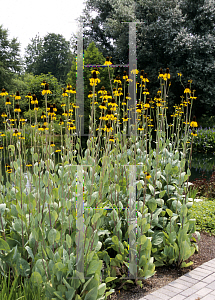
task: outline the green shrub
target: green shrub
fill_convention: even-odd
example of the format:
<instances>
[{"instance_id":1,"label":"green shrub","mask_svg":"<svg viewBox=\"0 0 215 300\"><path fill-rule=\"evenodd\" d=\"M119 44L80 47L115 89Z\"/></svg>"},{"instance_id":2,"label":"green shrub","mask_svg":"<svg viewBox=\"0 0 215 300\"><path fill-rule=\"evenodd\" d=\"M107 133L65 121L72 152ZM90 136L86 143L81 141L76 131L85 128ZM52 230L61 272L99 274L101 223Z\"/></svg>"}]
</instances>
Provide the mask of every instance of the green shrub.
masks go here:
<instances>
[{"instance_id":1,"label":"green shrub","mask_svg":"<svg viewBox=\"0 0 215 300\"><path fill-rule=\"evenodd\" d=\"M215 210L215 202L210 200L204 200L200 202L195 202L191 209L190 210L191 215L190 216L191 218L195 218L196 220L196 229L200 231L204 231L209 233L215 235L215 214L214 216Z\"/></svg>"}]
</instances>

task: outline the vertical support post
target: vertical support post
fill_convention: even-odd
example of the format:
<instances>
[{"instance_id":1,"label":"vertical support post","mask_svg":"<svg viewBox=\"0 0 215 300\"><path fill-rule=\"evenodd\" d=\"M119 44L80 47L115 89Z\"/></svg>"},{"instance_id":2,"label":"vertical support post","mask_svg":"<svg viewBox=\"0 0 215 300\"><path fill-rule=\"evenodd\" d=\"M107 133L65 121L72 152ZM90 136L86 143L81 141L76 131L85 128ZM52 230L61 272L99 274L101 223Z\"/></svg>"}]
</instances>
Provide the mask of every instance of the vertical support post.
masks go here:
<instances>
[{"instance_id":1,"label":"vertical support post","mask_svg":"<svg viewBox=\"0 0 215 300\"><path fill-rule=\"evenodd\" d=\"M84 223L84 219L83 194L83 166L78 164L77 169L77 194L76 211L77 215L76 226L76 270L81 273L84 273Z\"/></svg>"},{"instance_id":2,"label":"vertical support post","mask_svg":"<svg viewBox=\"0 0 215 300\"><path fill-rule=\"evenodd\" d=\"M136 240L136 187L135 183L136 179L136 165L130 165L129 168L129 226L128 230L129 238L129 278L134 279L138 278L137 277L137 269Z\"/></svg>"},{"instance_id":3,"label":"vertical support post","mask_svg":"<svg viewBox=\"0 0 215 300\"><path fill-rule=\"evenodd\" d=\"M77 39L77 54L76 58L77 68L76 89L76 102L79 107L78 110L78 114L76 117L76 125L77 133L80 137L84 135L84 89L83 68L84 64L83 47L83 22L79 22L78 28Z\"/></svg>"},{"instance_id":4,"label":"vertical support post","mask_svg":"<svg viewBox=\"0 0 215 300\"><path fill-rule=\"evenodd\" d=\"M132 127L132 129L129 125L128 132L129 136L133 135L136 131L136 73L135 71L134 75L132 70L136 70L137 68L136 47L136 23L134 22L129 22L129 78L133 80L132 82L129 82L129 86L128 88L131 99L128 102L129 113L130 123L129 123Z\"/></svg>"}]
</instances>

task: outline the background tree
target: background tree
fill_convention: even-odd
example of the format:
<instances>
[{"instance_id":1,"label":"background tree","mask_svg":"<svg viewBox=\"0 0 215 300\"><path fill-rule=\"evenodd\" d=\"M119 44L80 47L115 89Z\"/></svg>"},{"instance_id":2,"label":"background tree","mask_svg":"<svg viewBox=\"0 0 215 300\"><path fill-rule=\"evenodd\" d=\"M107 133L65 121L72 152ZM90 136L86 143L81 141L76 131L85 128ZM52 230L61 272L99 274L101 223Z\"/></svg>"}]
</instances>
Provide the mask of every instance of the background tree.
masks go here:
<instances>
[{"instance_id":1,"label":"background tree","mask_svg":"<svg viewBox=\"0 0 215 300\"><path fill-rule=\"evenodd\" d=\"M21 72L22 68L22 64L20 54L20 45L18 42L16 38L9 40L8 35L8 30L4 29L1 24L0 27L0 89L2 88L9 89L11 81L15 73L17 73Z\"/></svg>"},{"instance_id":2,"label":"background tree","mask_svg":"<svg viewBox=\"0 0 215 300\"><path fill-rule=\"evenodd\" d=\"M47 74L51 72L53 76L57 78L59 82L65 83L67 75L71 67L73 56L71 51L71 47L70 42L65 40L65 39L62 35L53 33L48 33L45 37L41 38L38 36L31 40L31 44L28 45L26 49L25 56L26 72L31 72L35 75L43 74Z\"/></svg>"},{"instance_id":3,"label":"background tree","mask_svg":"<svg viewBox=\"0 0 215 300\"><path fill-rule=\"evenodd\" d=\"M113 58L115 63L128 62L128 24L122 22L136 21L145 22L137 25L137 61L139 70L143 69L148 73L150 81L149 89L153 90L152 97L156 94L158 85L157 76L160 68L170 67L172 79L171 93L169 95L169 100L170 104L179 102L183 93L183 88L179 83L177 73L182 72L185 86L188 80L192 78L198 100L194 106L194 113L198 116L209 110L212 115L215 111L213 96L215 87L213 83L215 78L214 67L215 50L214 45L215 39L215 24L214 20L215 0L202 0L198 1L190 0L182 0L178 1L174 0L129 0L123 1L114 0L110 1L102 0L87 0L83 19L85 23L84 31L85 37L84 42L87 43L94 39L99 50L105 55L110 54ZM97 16L93 17L90 13L96 10Z\"/></svg>"}]
</instances>

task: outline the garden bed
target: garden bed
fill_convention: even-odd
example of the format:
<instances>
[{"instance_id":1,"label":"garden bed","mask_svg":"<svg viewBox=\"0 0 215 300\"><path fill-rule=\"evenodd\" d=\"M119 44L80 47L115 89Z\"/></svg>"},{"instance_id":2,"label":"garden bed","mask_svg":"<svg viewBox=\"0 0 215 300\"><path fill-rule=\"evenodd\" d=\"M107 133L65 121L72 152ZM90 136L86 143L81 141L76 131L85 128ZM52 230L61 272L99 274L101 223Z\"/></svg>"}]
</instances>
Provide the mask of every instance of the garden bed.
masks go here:
<instances>
[{"instance_id":1,"label":"garden bed","mask_svg":"<svg viewBox=\"0 0 215 300\"><path fill-rule=\"evenodd\" d=\"M114 300L129 300L127 299L137 300L147 295L175 280L186 273L198 267L204 263L214 258L215 258L215 246L214 248L215 240L215 236L202 232L200 241L196 240L199 248L199 252L192 255L189 260L193 261L193 265L187 268L178 269L178 268L172 266L168 267L165 266L156 268L156 274L150 278L145 281L142 288L138 287L140 286L135 287L131 284L127 291L123 289L120 290L116 288L116 292L109 297L109 299Z\"/></svg>"}]
</instances>

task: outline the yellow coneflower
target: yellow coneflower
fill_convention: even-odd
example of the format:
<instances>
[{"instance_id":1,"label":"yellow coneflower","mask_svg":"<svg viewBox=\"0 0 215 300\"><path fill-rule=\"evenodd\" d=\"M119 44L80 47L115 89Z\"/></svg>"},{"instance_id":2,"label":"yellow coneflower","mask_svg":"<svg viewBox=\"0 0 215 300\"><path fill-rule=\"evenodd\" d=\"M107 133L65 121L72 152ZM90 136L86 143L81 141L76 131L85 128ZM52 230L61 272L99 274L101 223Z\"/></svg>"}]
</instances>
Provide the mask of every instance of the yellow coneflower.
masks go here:
<instances>
[{"instance_id":1,"label":"yellow coneflower","mask_svg":"<svg viewBox=\"0 0 215 300\"><path fill-rule=\"evenodd\" d=\"M6 136L3 132L0 136L3 137L5 137Z\"/></svg>"},{"instance_id":2,"label":"yellow coneflower","mask_svg":"<svg viewBox=\"0 0 215 300\"><path fill-rule=\"evenodd\" d=\"M44 131L44 128L42 126L41 128L39 124L38 126L38 130L40 131Z\"/></svg>"},{"instance_id":3,"label":"yellow coneflower","mask_svg":"<svg viewBox=\"0 0 215 300\"><path fill-rule=\"evenodd\" d=\"M115 102L115 98L112 98L111 102L107 104L110 105L113 107L118 107L117 103Z\"/></svg>"},{"instance_id":4,"label":"yellow coneflower","mask_svg":"<svg viewBox=\"0 0 215 300\"><path fill-rule=\"evenodd\" d=\"M163 77L164 80L170 79L170 72L168 67L166 70L166 72Z\"/></svg>"},{"instance_id":5,"label":"yellow coneflower","mask_svg":"<svg viewBox=\"0 0 215 300\"><path fill-rule=\"evenodd\" d=\"M114 79L114 83L122 84L121 83L121 81L119 76L116 76L116 79Z\"/></svg>"},{"instance_id":6,"label":"yellow coneflower","mask_svg":"<svg viewBox=\"0 0 215 300\"><path fill-rule=\"evenodd\" d=\"M126 122L130 119L126 116L128 115L126 115L122 118L123 122Z\"/></svg>"},{"instance_id":7,"label":"yellow coneflower","mask_svg":"<svg viewBox=\"0 0 215 300\"><path fill-rule=\"evenodd\" d=\"M56 146L55 145L54 142L51 142L50 145L52 147Z\"/></svg>"},{"instance_id":8,"label":"yellow coneflower","mask_svg":"<svg viewBox=\"0 0 215 300\"><path fill-rule=\"evenodd\" d=\"M158 78L163 78L164 74L163 73L163 69L161 68L159 72L160 72Z\"/></svg>"},{"instance_id":9,"label":"yellow coneflower","mask_svg":"<svg viewBox=\"0 0 215 300\"><path fill-rule=\"evenodd\" d=\"M143 93L142 94L150 95L149 94L148 89L144 89Z\"/></svg>"},{"instance_id":10,"label":"yellow coneflower","mask_svg":"<svg viewBox=\"0 0 215 300\"><path fill-rule=\"evenodd\" d=\"M150 108L150 103L149 105L150 99L148 97L146 100L146 103L144 104L145 108Z\"/></svg>"},{"instance_id":11,"label":"yellow coneflower","mask_svg":"<svg viewBox=\"0 0 215 300\"><path fill-rule=\"evenodd\" d=\"M35 111L38 111L39 107L37 103L34 108Z\"/></svg>"},{"instance_id":12,"label":"yellow coneflower","mask_svg":"<svg viewBox=\"0 0 215 300\"><path fill-rule=\"evenodd\" d=\"M130 93L127 93L126 99L131 100Z\"/></svg>"},{"instance_id":13,"label":"yellow coneflower","mask_svg":"<svg viewBox=\"0 0 215 300\"><path fill-rule=\"evenodd\" d=\"M113 128L112 128L110 123L109 123L105 126L104 131L108 131L107 132L113 131Z\"/></svg>"},{"instance_id":14,"label":"yellow coneflower","mask_svg":"<svg viewBox=\"0 0 215 300\"><path fill-rule=\"evenodd\" d=\"M44 79L43 82L42 81L41 86L45 86L46 85L46 81Z\"/></svg>"},{"instance_id":15,"label":"yellow coneflower","mask_svg":"<svg viewBox=\"0 0 215 300\"><path fill-rule=\"evenodd\" d=\"M72 123L68 128L68 130L72 130L76 129L76 125L75 127Z\"/></svg>"},{"instance_id":16,"label":"yellow coneflower","mask_svg":"<svg viewBox=\"0 0 215 300\"><path fill-rule=\"evenodd\" d=\"M132 69L131 74L138 74L140 72L136 69Z\"/></svg>"},{"instance_id":17,"label":"yellow coneflower","mask_svg":"<svg viewBox=\"0 0 215 300\"><path fill-rule=\"evenodd\" d=\"M71 94L72 92L71 86L67 86L66 93Z\"/></svg>"},{"instance_id":18,"label":"yellow coneflower","mask_svg":"<svg viewBox=\"0 0 215 300\"><path fill-rule=\"evenodd\" d=\"M16 92L15 100L20 100L21 98L19 91Z\"/></svg>"},{"instance_id":19,"label":"yellow coneflower","mask_svg":"<svg viewBox=\"0 0 215 300\"><path fill-rule=\"evenodd\" d=\"M74 87L71 92L72 94L76 94L76 91Z\"/></svg>"},{"instance_id":20,"label":"yellow coneflower","mask_svg":"<svg viewBox=\"0 0 215 300\"><path fill-rule=\"evenodd\" d=\"M106 57L106 61L105 61L104 65L111 65L113 63L111 62L110 61L111 57Z\"/></svg>"},{"instance_id":21,"label":"yellow coneflower","mask_svg":"<svg viewBox=\"0 0 215 300\"><path fill-rule=\"evenodd\" d=\"M60 120L59 124L60 126L64 125L64 122L61 117Z\"/></svg>"},{"instance_id":22,"label":"yellow coneflower","mask_svg":"<svg viewBox=\"0 0 215 300\"><path fill-rule=\"evenodd\" d=\"M101 117L98 118L104 120L108 120L108 119L104 114L103 112Z\"/></svg>"},{"instance_id":23,"label":"yellow coneflower","mask_svg":"<svg viewBox=\"0 0 215 300\"><path fill-rule=\"evenodd\" d=\"M60 149L56 149L55 152L61 152L61 150Z\"/></svg>"},{"instance_id":24,"label":"yellow coneflower","mask_svg":"<svg viewBox=\"0 0 215 300\"><path fill-rule=\"evenodd\" d=\"M124 70L123 76L123 80L127 80L128 78L127 72L125 71Z\"/></svg>"},{"instance_id":25,"label":"yellow coneflower","mask_svg":"<svg viewBox=\"0 0 215 300\"><path fill-rule=\"evenodd\" d=\"M26 98L31 99L33 98L31 95L30 91L26 97L25 95Z\"/></svg>"},{"instance_id":26,"label":"yellow coneflower","mask_svg":"<svg viewBox=\"0 0 215 300\"><path fill-rule=\"evenodd\" d=\"M13 132L13 136L17 136L21 135L21 132L18 132L18 130L15 130L14 134Z\"/></svg>"},{"instance_id":27,"label":"yellow coneflower","mask_svg":"<svg viewBox=\"0 0 215 300\"><path fill-rule=\"evenodd\" d=\"M0 145L0 150L4 149L3 148L3 145Z\"/></svg>"},{"instance_id":28,"label":"yellow coneflower","mask_svg":"<svg viewBox=\"0 0 215 300\"><path fill-rule=\"evenodd\" d=\"M94 70L90 72L92 72L92 78L90 78L90 85L93 86L95 84L96 87L97 83L100 83L100 79L97 78L98 71Z\"/></svg>"},{"instance_id":29,"label":"yellow coneflower","mask_svg":"<svg viewBox=\"0 0 215 300\"><path fill-rule=\"evenodd\" d=\"M21 110L18 103L17 105L16 103L16 106L14 110L16 112L21 112Z\"/></svg>"},{"instance_id":30,"label":"yellow coneflower","mask_svg":"<svg viewBox=\"0 0 215 300\"><path fill-rule=\"evenodd\" d=\"M151 175L149 173L145 172L146 176L146 179L150 179L151 177Z\"/></svg>"},{"instance_id":31,"label":"yellow coneflower","mask_svg":"<svg viewBox=\"0 0 215 300\"><path fill-rule=\"evenodd\" d=\"M12 169L10 167L5 171L10 174L11 172L12 174Z\"/></svg>"},{"instance_id":32,"label":"yellow coneflower","mask_svg":"<svg viewBox=\"0 0 215 300\"><path fill-rule=\"evenodd\" d=\"M184 91L184 93L191 93L191 91L189 87L191 85L187 84L187 86Z\"/></svg>"},{"instance_id":33,"label":"yellow coneflower","mask_svg":"<svg viewBox=\"0 0 215 300\"><path fill-rule=\"evenodd\" d=\"M191 133L192 136L197 136L197 134L195 130L192 132Z\"/></svg>"},{"instance_id":34,"label":"yellow coneflower","mask_svg":"<svg viewBox=\"0 0 215 300\"><path fill-rule=\"evenodd\" d=\"M25 137L21 135L22 136L18 138L20 139L25 139Z\"/></svg>"},{"instance_id":35,"label":"yellow coneflower","mask_svg":"<svg viewBox=\"0 0 215 300\"><path fill-rule=\"evenodd\" d=\"M38 101L35 94L32 96L31 104L38 104Z\"/></svg>"},{"instance_id":36,"label":"yellow coneflower","mask_svg":"<svg viewBox=\"0 0 215 300\"><path fill-rule=\"evenodd\" d=\"M11 105L11 103L9 99L9 97L7 97L6 100L5 105Z\"/></svg>"},{"instance_id":37,"label":"yellow coneflower","mask_svg":"<svg viewBox=\"0 0 215 300\"><path fill-rule=\"evenodd\" d=\"M7 96L8 94L4 88L3 87L1 94L0 92L0 96Z\"/></svg>"},{"instance_id":38,"label":"yellow coneflower","mask_svg":"<svg viewBox=\"0 0 215 300\"><path fill-rule=\"evenodd\" d=\"M103 95L107 94L107 91L106 91L104 86L102 86L100 90L99 89L98 93L102 93ZM102 97L102 96L101 95L101 97Z\"/></svg>"},{"instance_id":39,"label":"yellow coneflower","mask_svg":"<svg viewBox=\"0 0 215 300\"><path fill-rule=\"evenodd\" d=\"M50 105L50 109L48 115L49 116L55 116L56 114L55 115L53 105Z\"/></svg>"},{"instance_id":40,"label":"yellow coneflower","mask_svg":"<svg viewBox=\"0 0 215 300\"><path fill-rule=\"evenodd\" d=\"M182 73L177 73L177 75L181 77L182 75Z\"/></svg>"},{"instance_id":41,"label":"yellow coneflower","mask_svg":"<svg viewBox=\"0 0 215 300\"><path fill-rule=\"evenodd\" d=\"M64 116L70 116L72 114L68 113L67 109L65 112L66 113L61 114Z\"/></svg>"},{"instance_id":42,"label":"yellow coneflower","mask_svg":"<svg viewBox=\"0 0 215 300\"><path fill-rule=\"evenodd\" d=\"M32 167L32 165L33 164L30 163L26 164L26 167Z\"/></svg>"},{"instance_id":43,"label":"yellow coneflower","mask_svg":"<svg viewBox=\"0 0 215 300\"><path fill-rule=\"evenodd\" d=\"M142 126L143 125L139 125L138 129L139 131L143 131L144 130Z\"/></svg>"},{"instance_id":44,"label":"yellow coneflower","mask_svg":"<svg viewBox=\"0 0 215 300\"><path fill-rule=\"evenodd\" d=\"M104 102L103 101L99 107L101 109L107 110L106 109L108 108L106 107Z\"/></svg>"},{"instance_id":45,"label":"yellow coneflower","mask_svg":"<svg viewBox=\"0 0 215 300\"><path fill-rule=\"evenodd\" d=\"M8 116L7 115L4 111L1 116L2 117L4 118Z\"/></svg>"},{"instance_id":46,"label":"yellow coneflower","mask_svg":"<svg viewBox=\"0 0 215 300\"><path fill-rule=\"evenodd\" d=\"M42 95L49 94L53 93L49 90L49 84L47 83L45 83L45 86L43 92L42 90Z\"/></svg>"},{"instance_id":47,"label":"yellow coneflower","mask_svg":"<svg viewBox=\"0 0 215 300\"><path fill-rule=\"evenodd\" d=\"M112 136L114 135L110 136L109 141L115 142L114 141L114 137Z\"/></svg>"},{"instance_id":48,"label":"yellow coneflower","mask_svg":"<svg viewBox=\"0 0 215 300\"><path fill-rule=\"evenodd\" d=\"M68 97L68 95L65 88L64 87L62 96L64 97Z\"/></svg>"}]
</instances>

